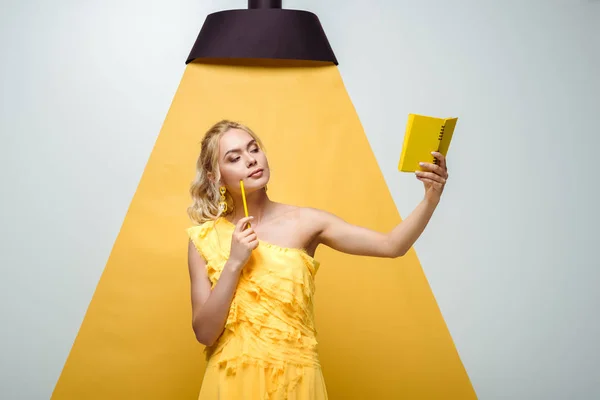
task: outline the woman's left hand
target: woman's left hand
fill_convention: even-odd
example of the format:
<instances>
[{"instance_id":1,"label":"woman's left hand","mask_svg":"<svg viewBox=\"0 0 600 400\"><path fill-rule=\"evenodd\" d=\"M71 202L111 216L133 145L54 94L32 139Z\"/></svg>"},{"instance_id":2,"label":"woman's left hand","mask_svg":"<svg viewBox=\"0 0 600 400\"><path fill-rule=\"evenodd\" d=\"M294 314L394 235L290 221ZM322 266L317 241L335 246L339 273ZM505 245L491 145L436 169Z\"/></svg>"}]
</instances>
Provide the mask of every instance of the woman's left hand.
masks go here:
<instances>
[{"instance_id":1,"label":"woman's left hand","mask_svg":"<svg viewBox=\"0 0 600 400\"><path fill-rule=\"evenodd\" d=\"M415 172L417 179L423 182L425 189L425 198L436 203L439 202L441 196L448 178L448 173L445 156L438 152L432 152L432 154L438 161L437 165L433 163L421 162L420 165L424 171L417 171Z\"/></svg>"}]
</instances>

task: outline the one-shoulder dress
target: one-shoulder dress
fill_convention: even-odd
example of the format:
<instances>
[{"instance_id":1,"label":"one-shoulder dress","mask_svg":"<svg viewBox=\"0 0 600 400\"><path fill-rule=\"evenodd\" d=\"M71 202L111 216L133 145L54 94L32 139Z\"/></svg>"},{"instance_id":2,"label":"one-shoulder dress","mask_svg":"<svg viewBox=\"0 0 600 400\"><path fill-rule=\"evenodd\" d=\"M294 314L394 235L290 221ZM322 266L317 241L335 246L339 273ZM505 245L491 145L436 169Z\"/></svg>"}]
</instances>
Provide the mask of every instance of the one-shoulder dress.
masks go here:
<instances>
[{"instance_id":1,"label":"one-shoulder dress","mask_svg":"<svg viewBox=\"0 0 600 400\"><path fill-rule=\"evenodd\" d=\"M313 306L313 297L315 290L315 276L320 263L302 249L281 247L261 240L242 271L222 334L213 345L205 349L207 364L198 400L273 399L318 400L327 399L327 393L318 355ZM208 221L186 230L196 249L206 261L207 274L214 288L229 256L234 225L221 216L215 221Z\"/></svg>"}]
</instances>

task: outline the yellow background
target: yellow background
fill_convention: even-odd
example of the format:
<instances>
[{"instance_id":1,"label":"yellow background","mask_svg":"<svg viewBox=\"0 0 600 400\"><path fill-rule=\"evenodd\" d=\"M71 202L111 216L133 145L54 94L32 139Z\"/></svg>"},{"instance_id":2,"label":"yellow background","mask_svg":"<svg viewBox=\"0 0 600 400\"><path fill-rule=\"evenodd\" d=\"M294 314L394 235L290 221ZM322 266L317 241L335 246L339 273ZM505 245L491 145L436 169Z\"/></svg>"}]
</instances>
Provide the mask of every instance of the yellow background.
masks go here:
<instances>
[{"instance_id":1,"label":"yellow background","mask_svg":"<svg viewBox=\"0 0 600 400\"><path fill-rule=\"evenodd\" d=\"M184 210L190 202L188 193L203 132L215 122L226 117L248 125L263 139L273 172L268 194L277 201L326 209L355 224L386 232L401 220L336 66L268 62L250 65L189 64L185 72L71 352L53 394L53 399L192 399L197 396L203 372L202 346L195 341L191 326L191 312L186 258L187 240L184 229L190 225ZM476 397L414 251L396 260L349 256L321 247L315 256L322 264L317 277L316 313L321 359L330 399L467 399Z\"/></svg>"}]
</instances>

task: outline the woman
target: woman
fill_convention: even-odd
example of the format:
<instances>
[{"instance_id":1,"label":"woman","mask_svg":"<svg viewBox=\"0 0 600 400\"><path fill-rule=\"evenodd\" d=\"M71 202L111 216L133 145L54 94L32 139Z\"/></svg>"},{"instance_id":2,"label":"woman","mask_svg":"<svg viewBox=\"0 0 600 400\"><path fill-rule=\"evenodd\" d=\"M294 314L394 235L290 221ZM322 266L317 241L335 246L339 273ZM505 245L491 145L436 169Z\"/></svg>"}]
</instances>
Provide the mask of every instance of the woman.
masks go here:
<instances>
[{"instance_id":1,"label":"woman","mask_svg":"<svg viewBox=\"0 0 600 400\"><path fill-rule=\"evenodd\" d=\"M193 327L197 340L206 346L207 364L199 399L327 399L327 394L317 352L313 313L314 276L320 264L312 257L320 243L348 254L381 257L400 257L406 253L424 230L438 203L448 176L445 160L441 154L434 152L439 164L421 163L424 170L415 174L424 183L425 197L413 212L389 233L382 233L350 224L325 211L277 203L268 198L266 189L270 174L269 165L260 140L249 128L231 121L222 121L212 126L203 139L197 165L197 174L191 188L193 203L188 210L190 216L198 225L188 229L189 237L188 258L192 297ZM243 182L251 216L245 217L239 181Z\"/></svg>"}]
</instances>

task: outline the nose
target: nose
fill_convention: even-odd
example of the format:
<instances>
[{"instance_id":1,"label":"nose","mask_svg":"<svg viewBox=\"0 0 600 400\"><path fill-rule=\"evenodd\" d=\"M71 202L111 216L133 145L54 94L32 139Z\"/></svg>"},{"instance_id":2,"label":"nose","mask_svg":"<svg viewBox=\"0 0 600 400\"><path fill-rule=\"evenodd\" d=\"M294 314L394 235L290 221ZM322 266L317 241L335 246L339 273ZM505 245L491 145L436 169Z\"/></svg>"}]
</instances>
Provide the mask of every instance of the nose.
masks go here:
<instances>
[{"instance_id":1,"label":"nose","mask_svg":"<svg viewBox=\"0 0 600 400\"><path fill-rule=\"evenodd\" d=\"M251 167L257 163L256 159L250 155L248 155L248 157L246 161L246 164L248 168Z\"/></svg>"}]
</instances>

